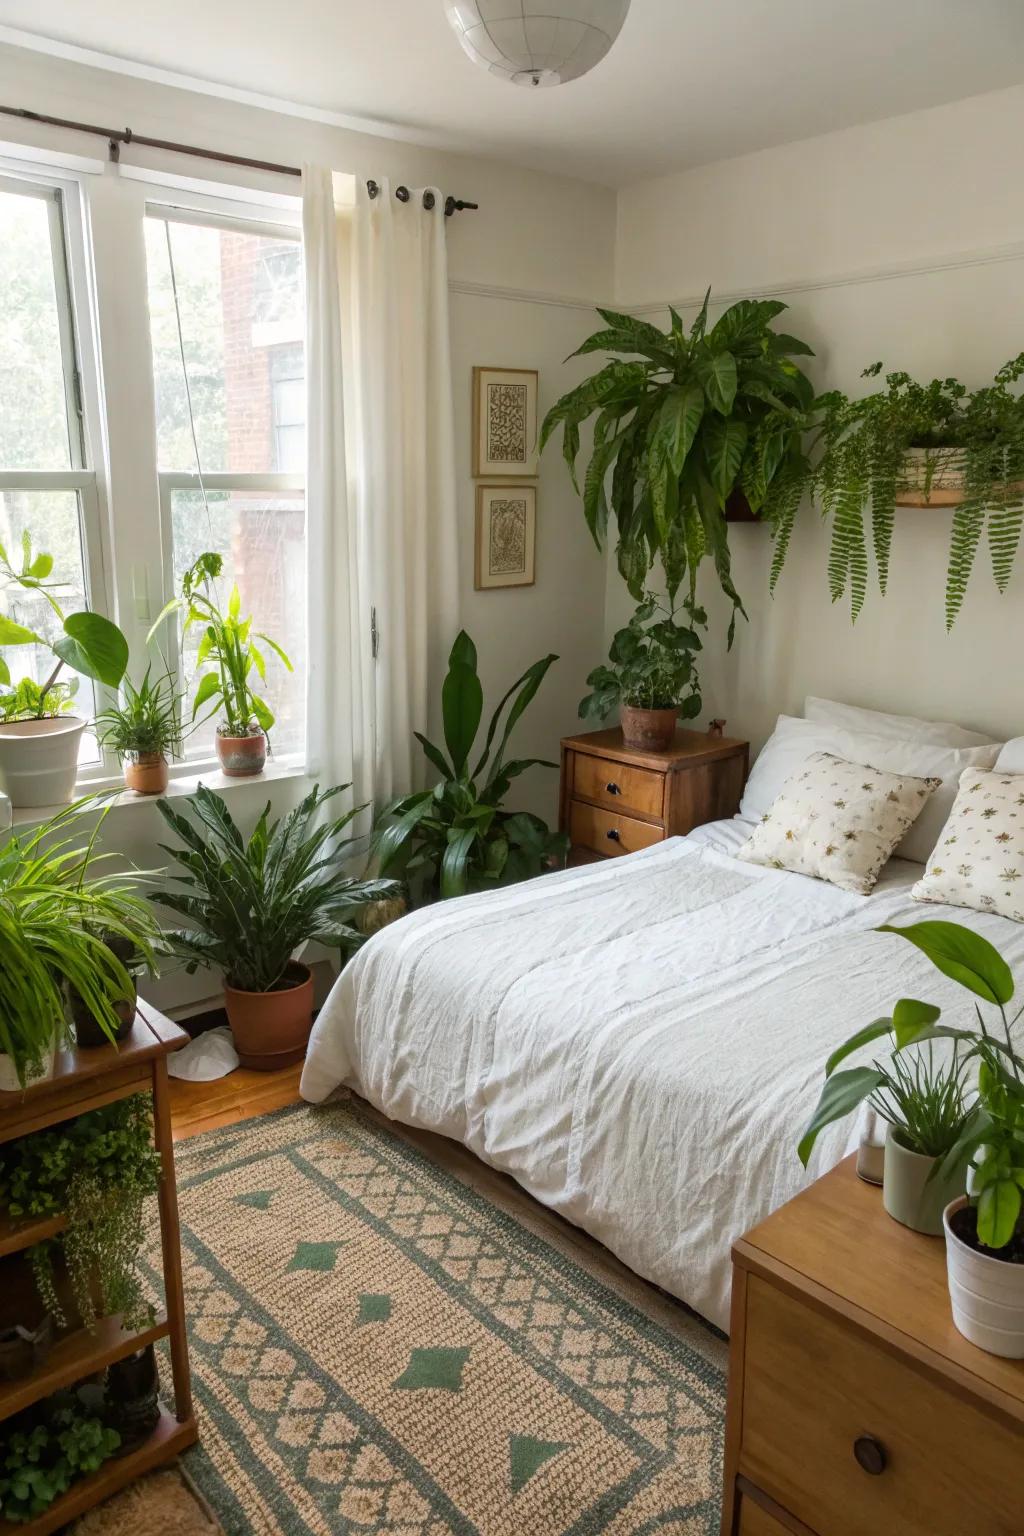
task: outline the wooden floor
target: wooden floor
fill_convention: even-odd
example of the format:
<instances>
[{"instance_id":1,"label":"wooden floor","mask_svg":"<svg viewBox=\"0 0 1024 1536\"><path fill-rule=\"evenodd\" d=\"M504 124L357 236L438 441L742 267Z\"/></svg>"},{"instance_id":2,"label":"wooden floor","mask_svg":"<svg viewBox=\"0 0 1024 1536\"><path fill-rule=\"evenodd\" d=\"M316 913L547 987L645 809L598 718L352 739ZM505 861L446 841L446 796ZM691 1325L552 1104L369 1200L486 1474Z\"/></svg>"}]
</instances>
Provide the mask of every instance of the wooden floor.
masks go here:
<instances>
[{"instance_id":1,"label":"wooden floor","mask_svg":"<svg viewBox=\"0 0 1024 1536\"><path fill-rule=\"evenodd\" d=\"M171 1078L171 1116L173 1136L176 1140L260 1115L299 1101L299 1085L302 1063L277 1071L261 1071L239 1068L223 1078L204 1083Z\"/></svg>"}]
</instances>

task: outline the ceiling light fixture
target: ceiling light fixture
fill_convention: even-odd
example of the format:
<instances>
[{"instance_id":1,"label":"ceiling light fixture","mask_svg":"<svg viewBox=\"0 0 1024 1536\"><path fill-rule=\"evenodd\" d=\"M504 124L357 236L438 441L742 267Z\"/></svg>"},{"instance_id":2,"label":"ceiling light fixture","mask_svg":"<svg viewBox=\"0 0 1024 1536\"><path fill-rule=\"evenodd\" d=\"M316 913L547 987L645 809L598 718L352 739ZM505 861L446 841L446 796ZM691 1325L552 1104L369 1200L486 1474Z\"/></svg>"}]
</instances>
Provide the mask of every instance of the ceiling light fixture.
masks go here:
<instances>
[{"instance_id":1,"label":"ceiling light fixture","mask_svg":"<svg viewBox=\"0 0 1024 1536\"><path fill-rule=\"evenodd\" d=\"M444 0L447 17L467 55L483 69L519 85L534 87L558 85L585 75L603 59L615 42L629 9L630 0Z\"/></svg>"}]
</instances>

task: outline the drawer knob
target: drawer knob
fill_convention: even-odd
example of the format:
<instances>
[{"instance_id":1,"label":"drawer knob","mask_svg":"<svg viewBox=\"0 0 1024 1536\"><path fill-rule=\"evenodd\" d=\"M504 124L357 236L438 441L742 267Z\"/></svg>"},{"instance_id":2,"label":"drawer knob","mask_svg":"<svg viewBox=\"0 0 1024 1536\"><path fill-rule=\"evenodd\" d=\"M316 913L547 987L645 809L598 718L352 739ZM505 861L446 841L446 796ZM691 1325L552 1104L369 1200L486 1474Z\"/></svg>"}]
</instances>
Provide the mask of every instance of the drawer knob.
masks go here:
<instances>
[{"instance_id":1,"label":"drawer knob","mask_svg":"<svg viewBox=\"0 0 1024 1536\"><path fill-rule=\"evenodd\" d=\"M621 789L619 785L613 781L607 783L605 787L607 793L614 796L621 794Z\"/></svg>"},{"instance_id":2,"label":"drawer knob","mask_svg":"<svg viewBox=\"0 0 1024 1536\"><path fill-rule=\"evenodd\" d=\"M621 841L621 835L619 830L615 828L607 830L606 837L610 840L617 842Z\"/></svg>"},{"instance_id":3,"label":"drawer knob","mask_svg":"<svg viewBox=\"0 0 1024 1536\"><path fill-rule=\"evenodd\" d=\"M880 1476L887 1468L887 1453L883 1444L875 1436L864 1435L857 1438L854 1442L853 1450L855 1458L864 1471L873 1476Z\"/></svg>"}]
</instances>

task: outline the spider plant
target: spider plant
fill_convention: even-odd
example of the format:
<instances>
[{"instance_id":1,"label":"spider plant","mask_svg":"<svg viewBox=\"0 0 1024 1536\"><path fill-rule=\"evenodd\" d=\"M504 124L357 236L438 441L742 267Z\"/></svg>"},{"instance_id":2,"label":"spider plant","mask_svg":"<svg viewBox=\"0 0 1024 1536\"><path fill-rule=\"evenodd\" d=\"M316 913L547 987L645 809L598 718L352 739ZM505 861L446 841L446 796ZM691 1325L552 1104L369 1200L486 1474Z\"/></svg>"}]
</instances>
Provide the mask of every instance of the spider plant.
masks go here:
<instances>
[{"instance_id":1,"label":"spider plant","mask_svg":"<svg viewBox=\"0 0 1024 1536\"><path fill-rule=\"evenodd\" d=\"M149 906L133 891L135 881L121 872L99 871L114 855L98 855L94 848L104 812L86 836L83 832L83 813L96 805L93 798L72 805L26 835L11 834L0 846L0 1050L10 1058L20 1084L41 1073L54 1046L69 1038L65 1004L66 987L74 986L84 1007L110 1041L114 1039L120 1021L114 1008L118 1000L132 993L133 984L125 968L103 939L113 934L127 940L152 969L159 930Z\"/></svg>"},{"instance_id":2,"label":"spider plant","mask_svg":"<svg viewBox=\"0 0 1024 1536\"><path fill-rule=\"evenodd\" d=\"M152 682L150 665L136 687L127 676L123 680L121 701L96 715L95 723L98 743L102 748L115 752L119 761L144 756L176 756L180 754L183 736L180 711L181 696L169 671Z\"/></svg>"}]
</instances>

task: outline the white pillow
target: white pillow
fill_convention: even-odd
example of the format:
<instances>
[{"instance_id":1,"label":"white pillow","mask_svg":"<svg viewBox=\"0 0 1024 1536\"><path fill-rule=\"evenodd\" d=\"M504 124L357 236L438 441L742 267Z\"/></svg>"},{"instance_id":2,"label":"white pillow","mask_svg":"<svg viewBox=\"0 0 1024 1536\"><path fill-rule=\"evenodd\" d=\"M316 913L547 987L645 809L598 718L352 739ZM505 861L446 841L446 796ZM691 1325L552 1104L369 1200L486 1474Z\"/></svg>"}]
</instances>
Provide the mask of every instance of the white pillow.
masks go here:
<instances>
[{"instance_id":1,"label":"white pillow","mask_svg":"<svg viewBox=\"0 0 1024 1536\"><path fill-rule=\"evenodd\" d=\"M826 723L780 716L774 732L757 758L746 785L738 814L749 821L759 821L779 794L787 779L815 753L826 752L848 761L903 776L942 780L898 847L897 856L924 864L933 850L955 800L961 774L966 768L992 769L1000 750L999 744L962 748L843 729Z\"/></svg>"},{"instance_id":2,"label":"white pillow","mask_svg":"<svg viewBox=\"0 0 1024 1536\"><path fill-rule=\"evenodd\" d=\"M995 771L1010 774L1020 773L1024 774L1024 736L1019 736L1005 743L1000 752L995 764Z\"/></svg>"},{"instance_id":3,"label":"white pillow","mask_svg":"<svg viewBox=\"0 0 1024 1536\"><path fill-rule=\"evenodd\" d=\"M805 700L805 718L851 730L883 736L962 748L991 744L991 737L967 730L956 724L930 721L872 710L812 696Z\"/></svg>"},{"instance_id":4,"label":"white pillow","mask_svg":"<svg viewBox=\"0 0 1024 1536\"><path fill-rule=\"evenodd\" d=\"M1014 774L968 770L963 774L955 804L925 871L911 890L915 900L961 906L1001 915L1024 924L1024 779Z\"/></svg>"}]
</instances>

